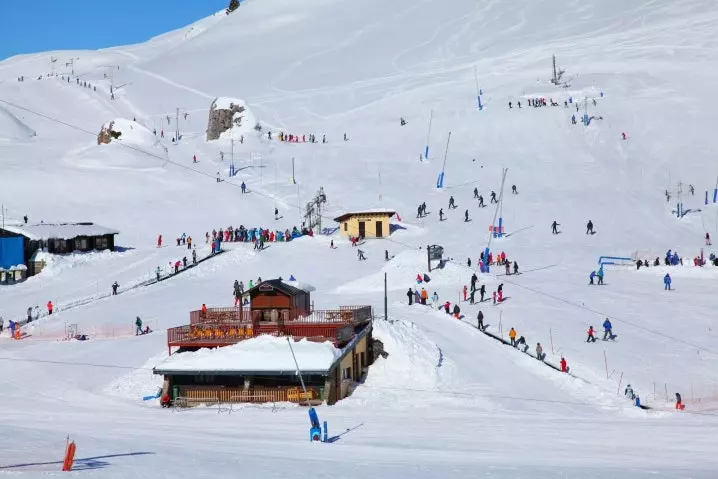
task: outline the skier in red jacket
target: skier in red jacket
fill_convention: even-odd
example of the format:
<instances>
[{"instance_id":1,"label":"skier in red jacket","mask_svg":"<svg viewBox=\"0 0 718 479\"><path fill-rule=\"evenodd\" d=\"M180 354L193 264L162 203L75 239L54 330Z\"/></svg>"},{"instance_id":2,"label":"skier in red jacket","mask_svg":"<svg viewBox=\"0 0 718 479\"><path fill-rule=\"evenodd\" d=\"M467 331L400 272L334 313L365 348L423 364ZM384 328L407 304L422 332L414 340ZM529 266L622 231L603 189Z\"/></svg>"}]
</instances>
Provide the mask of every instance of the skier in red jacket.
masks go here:
<instances>
[{"instance_id":1,"label":"skier in red jacket","mask_svg":"<svg viewBox=\"0 0 718 479\"><path fill-rule=\"evenodd\" d=\"M158 248L162 246L162 236L161 233L158 237L157 242L157 246Z\"/></svg>"},{"instance_id":2,"label":"skier in red jacket","mask_svg":"<svg viewBox=\"0 0 718 479\"><path fill-rule=\"evenodd\" d=\"M568 367L565 358L561 357L560 364L561 368L561 372L568 373Z\"/></svg>"}]
</instances>

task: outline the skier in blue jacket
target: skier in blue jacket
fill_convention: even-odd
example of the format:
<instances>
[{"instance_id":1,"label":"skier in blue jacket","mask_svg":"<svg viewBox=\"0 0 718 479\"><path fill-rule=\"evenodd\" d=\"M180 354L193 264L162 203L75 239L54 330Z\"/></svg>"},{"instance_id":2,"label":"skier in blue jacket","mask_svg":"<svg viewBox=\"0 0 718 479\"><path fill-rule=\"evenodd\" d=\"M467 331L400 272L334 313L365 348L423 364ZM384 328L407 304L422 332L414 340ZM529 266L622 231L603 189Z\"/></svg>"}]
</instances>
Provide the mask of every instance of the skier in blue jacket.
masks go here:
<instances>
[{"instance_id":1,"label":"skier in blue jacket","mask_svg":"<svg viewBox=\"0 0 718 479\"><path fill-rule=\"evenodd\" d=\"M664 277L664 290L670 290L671 288L671 278L669 274L667 273Z\"/></svg>"},{"instance_id":2,"label":"skier in blue jacket","mask_svg":"<svg viewBox=\"0 0 718 479\"><path fill-rule=\"evenodd\" d=\"M609 319L607 317L606 319L603 323L604 333L603 340L612 339L615 337L612 333L612 325Z\"/></svg>"},{"instance_id":3,"label":"skier in blue jacket","mask_svg":"<svg viewBox=\"0 0 718 479\"><path fill-rule=\"evenodd\" d=\"M596 272L594 271L592 271L589 276L589 280L590 280L589 284L592 285L594 284L594 279L596 275Z\"/></svg>"}]
</instances>

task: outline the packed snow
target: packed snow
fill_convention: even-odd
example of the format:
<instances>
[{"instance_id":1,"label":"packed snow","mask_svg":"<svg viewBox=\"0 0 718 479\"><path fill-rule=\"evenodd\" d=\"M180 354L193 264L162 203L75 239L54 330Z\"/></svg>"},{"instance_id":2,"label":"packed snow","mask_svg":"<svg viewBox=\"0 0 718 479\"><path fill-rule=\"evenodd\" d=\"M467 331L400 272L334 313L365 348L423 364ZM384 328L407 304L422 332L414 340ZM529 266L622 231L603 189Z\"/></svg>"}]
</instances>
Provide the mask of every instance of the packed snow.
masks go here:
<instances>
[{"instance_id":1,"label":"packed snow","mask_svg":"<svg viewBox=\"0 0 718 479\"><path fill-rule=\"evenodd\" d=\"M291 351L288 345L286 337L260 336L229 346L216 349L201 349L195 352L187 352L174 354L155 366L160 371L267 371L284 373L296 372L296 366L292 354L292 350L301 369L307 371L326 372L341 354L341 350L337 349L331 342L314 342L304 339L293 342Z\"/></svg>"},{"instance_id":2,"label":"packed snow","mask_svg":"<svg viewBox=\"0 0 718 479\"><path fill-rule=\"evenodd\" d=\"M78 442L77 469L110 477L228 475L240 464L242 475L282 477L430 478L453 477L714 478L717 470L718 380L715 319L718 267L710 263L718 233L712 99L718 52L718 8L713 0L634 2L611 0L564 3L545 0L511 2L324 1L250 0L229 16L222 12L143 43L101 50L46 52L0 61L0 187L5 225L56 219L98 222L118 230L117 251L53 257L43 272L18 285L0 285L0 317L17 320L51 300L57 309L24 327L22 341L0 335L0 471L30 476L58 471L67 434ZM214 407L173 413L142 397L156 393L161 377L151 374L154 365L196 357L203 361L266 342L272 361L289 361L281 339L261 338L224 350L168 356L165 329L189 323L189 310L233 305L233 282L293 276L311 288L316 310L367 304L374 307L375 334L386 350L346 400L316 410L328 422L331 444L309 444L307 410L248 408L229 414ZM176 239L190 235L199 256L210 253L205 234L231 226L284 231L303 224L307 206L323 187L322 230L332 232L339 213L364 208L397 211L391 237L361 244L366 260L337 233L269 243L260 252L250 243L224 243L225 252L162 282L142 286L193 252ZM209 108L214 100L247 104L252 120L216 141L205 142ZM488 333L505 338L513 327L533 354L539 342L550 365L566 358L570 376L477 330L479 310ZM459 320L433 306L409 305L407 292L422 289L460 307ZM503 265L479 272L479 255L489 244L494 255L503 251L521 274L506 275ZM604 265L604 284L588 285L602 255L647 260L648 264ZM462 292L474 272L487 293L483 303L471 304ZM121 138L98 146L98 129L113 120ZM62 66L50 76L50 57L75 57L75 75ZM443 245L445 262L427 265L426 246ZM623 394L628 383L650 410L639 409ZM135 337L134 322L138 315L154 332ZM504 237L490 238L494 217L503 219ZM563 74L559 86L551 84L553 54ZM615 340L602 341L605 318L611 318ZM500 208L490 200L492 191L500 198L503 169L508 169ZM678 265L664 265L669 248L683 259ZM64 340L70 330L88 334L88 341ZM493 305L492 293L503 283L503 302ZM586 343L589 325L597 330L597 343ZM388 321L384 321L384 276L387 280ZM674 409L675 393L681 393L686 410ZM278 141L280 130L298 141ZM116 280L122 294L109 294ZM596 234L585 234L590 219ZM428 214L416 215L425 201Z\"/></svg>"}]
</instances>

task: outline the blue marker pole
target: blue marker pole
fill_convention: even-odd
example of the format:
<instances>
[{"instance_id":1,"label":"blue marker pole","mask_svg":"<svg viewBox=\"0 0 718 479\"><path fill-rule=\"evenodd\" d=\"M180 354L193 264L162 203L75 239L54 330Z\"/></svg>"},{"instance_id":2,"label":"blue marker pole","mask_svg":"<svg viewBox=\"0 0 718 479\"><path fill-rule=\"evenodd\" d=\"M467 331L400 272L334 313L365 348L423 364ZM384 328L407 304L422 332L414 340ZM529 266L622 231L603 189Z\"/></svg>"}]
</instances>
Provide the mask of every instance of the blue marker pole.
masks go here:
<instances>
[{"instance_id":1,"label":"blue marker pole","mask_svg":"<svg viewBox=\"0 0 718 479\"><path fill-rule=\"evenodd\" d=\"M716 203L718 199L718 188L717 188L715 189L714 190L713 199L713 203Z\"/></svg>"},{"instance_id":2,"label":"blue marker pole","mask_svg":"<svg viewBox=\"0 0 718 479\"><path fill-rule=\"evenodd\" d=\"M429 146L431 130L433 117L433 110L431 110L428 130L427 139L425 148L424 157L426 159L428 159L429 151Z\"/></svg>"},{"instance_id":3,"label":"blue marker pole","mask_svg":"<svg viewBox=\"0 0 718 479\"><path fill-rule=\"evenodd\" d=\"M499 217L498 228L498 237L502 237L503 236L502 223L502 219L503 218Z\"/></svg>"},{"instance_id":4,"label":"blue marker pole","mask_svg":"<svg viewBox=\"0 0 718 479\"><path fill-rule=\"evenodd\" d=\"M709 204L708 203L708 192L706 189L705 196L705 205Z\"/></svg>"},{"instance_id":5,"label":"blue marker pole","mask_svg":"<svg viewBox=\"0 0 718 479\"><path fill-rule=\"evenodd\" d=\"M489 249L487 246L484 251L484 262L485 272L488 273L489 273L489 268L490 268L488 259L489 255Z\"/></svg>"},{"instance_id":6,"label":"blue marker pole","mask_svg":"<svg viewBox=\"0 0 718 479\"><path fill-rule=\"evenodd\" d=\"M323 442L327 443L328 441L328 425L327 421L324 421L323 424L324 429L324 433Z\"/></svg>"},{"instance_id":7,"label":"blue marker pole","mask_svg":"<svg viewBox=\"0 0 718 479\"><path fill-rule=\"evenodd\" d=\"M477 68L475 65L474 70L477 95L477 100L478 110L481 111L483 107L482 108L481 99L481 89L479 88L478 77Z\"/></svg>"}]
</instances>

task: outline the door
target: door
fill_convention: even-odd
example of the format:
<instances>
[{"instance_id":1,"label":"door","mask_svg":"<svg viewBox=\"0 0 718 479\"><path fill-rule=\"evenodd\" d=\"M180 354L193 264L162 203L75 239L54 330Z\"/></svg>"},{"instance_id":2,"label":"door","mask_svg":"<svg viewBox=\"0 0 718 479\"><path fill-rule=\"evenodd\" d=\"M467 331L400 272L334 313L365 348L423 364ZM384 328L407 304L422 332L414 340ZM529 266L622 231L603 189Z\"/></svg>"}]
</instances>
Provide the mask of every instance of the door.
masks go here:
<instances>
[{"instance_id":1,"label":"door","mask_svg":"<svg viewBox=\"0 0 718 479\"><path fill-rule=\"evenodd\" d=\"M383 223L380 221L376 221L376 237L379 238L383 237L383 229L382 231Z\"/></svg>"},{"instance_id":2,"label":"door","mask_svg":"<svg viewBox=\"0 0 718 479\"><path fill-rule=\"evenodd\" d=\"M358 224L359 233L359 237L361 238L365 238L365 231L366 229L365 222L361 221Z\"/></svg>"}]
</instances>

